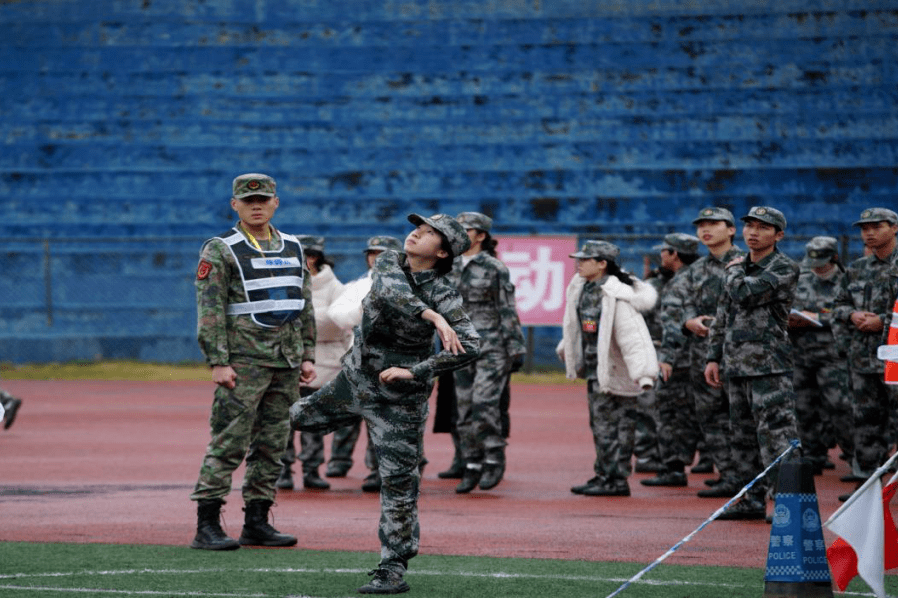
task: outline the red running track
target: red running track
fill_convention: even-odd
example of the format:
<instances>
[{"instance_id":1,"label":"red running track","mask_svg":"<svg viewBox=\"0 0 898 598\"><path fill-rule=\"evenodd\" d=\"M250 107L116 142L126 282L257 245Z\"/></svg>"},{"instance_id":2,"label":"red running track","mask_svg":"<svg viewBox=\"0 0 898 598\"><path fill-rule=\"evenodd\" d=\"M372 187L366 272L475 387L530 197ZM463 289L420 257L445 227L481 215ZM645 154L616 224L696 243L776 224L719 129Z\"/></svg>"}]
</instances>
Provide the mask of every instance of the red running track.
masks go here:
<instances>
[{"instance_id":1,"label":"red running track","mask_svg":"<svg viewBox=\"0 0 898 598\"><path fill-rule=\"evenodd\" d=\"M14 426L0 433L0 508L3 514L0 541L187 545L195 532L195 505L189 499L208 437L208 418L213 384L203 382L5 381L2 387L25 400ZM428 460L420 503L422 554L453 554L650 563L693 531L726 500L699 498L695 494L710 475L690 475L688 488L647 488L638 481L653 474L634 474L631 479L632 497L588 497L573 495L568 488L591 478L594 455L583 386L516 385L512 387L511 430L506 478L494 491L456 495L454 480L440 480L436 474L448 466L453 452L449 435L427 433L424 443ZM299 537L298 549L380 551L376 533L379 510L378 497L359 490L366 471L362 464L363 443L356 448L356 463L346 479L331 479L332 491L282 491L273 510L275 527ZM766 523L714 521L669 558L666 563L765 568L770 529ZM838 467L815 479L821 516L825 521L839 505L837 496L853 487L837 480L849 470L832 453ZM225 526L231 535L239 535L242 518L240 494L241 466L225 512ZM827 545L835 538L826 531Z\"/></svg>"}]
</instances>

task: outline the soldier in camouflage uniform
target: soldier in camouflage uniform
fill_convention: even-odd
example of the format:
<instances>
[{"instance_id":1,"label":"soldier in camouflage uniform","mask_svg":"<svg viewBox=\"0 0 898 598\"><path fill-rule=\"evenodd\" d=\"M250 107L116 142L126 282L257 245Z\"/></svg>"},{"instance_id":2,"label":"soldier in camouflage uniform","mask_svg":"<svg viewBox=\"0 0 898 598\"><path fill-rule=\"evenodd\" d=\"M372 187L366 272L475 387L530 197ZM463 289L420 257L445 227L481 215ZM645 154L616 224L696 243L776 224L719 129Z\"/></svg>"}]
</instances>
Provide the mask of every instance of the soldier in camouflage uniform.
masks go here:
<instances>
[{"instance_id":1,"label":"soldier in camouflage uniform","mask_svg":"<svg viewBox=\"0 0 898 598\"><path fill-rule=\"evenodd\" d=\"M886 344L895 298L898 293L898 247L895 242L898 231L898 214L886 208L871 208L863 211L854 225L860 227L865 246L872 253L853 262L848 268L840 289L834 311L834 321L846 327L849 344L848 351L854 402L853 406L855 441L855 472L859 481L868 477L886 460L889 450L890 419L892 415L890 392L884 382L884 363L876 358L878 345Z\"/></svg>"},{"instance_id":2,"label":"soldier in camouflage uniform","mask_svg":"<svg viewBox=\"0 0 898 598\"><path fill-rule=\"evenodd\" d=\"M374 261L372 288L363 301L363 318L349 352L343 357L343 368L337 378L312 395L301 399L289 409L293 429L325 433L355 422L360 417L364 419L376 451L381 481L381 517L380 521L381 559L372 581L358 590L362 593L397 593L409 590L404 578L409 560L417 554L419 542L418 500L420 480L419 465L423 457L423 434L434 377L462 366L478 357L479 336L462 306L461 298L444 277L451 269L453 256L462 254L471 244L462 226L453 218L442 213L429 218L412 213L408 220L418 227L405 238L404 253L385 251ZM434 355L432 341L435 327L445 349Z\"/></svg>"},{"instance_id":3,"label":"soldier in camouflage uniform","mask_svg":"<svg viewBox=\"0 0 898 598\"><path fill-rule=\"evenodd\" d=\"M690 374L689 348L686 338L681 329L682 308L680 294L676 292L677 285L683 281L690 265L698 259L699 240L696 236L680 233L672 233L665 236L663 244L654 248L660 251L662 271L671 273L659 291L659 305L655 310L660 331L652 335L657 339L660 379L655 390L659 420L659 444L663 468L656 477L641 480L642 484L648 486L687 486L688 482L684 467L693 461L701 435L697 423Z\"/></svg>"},{"instance_id":4,"label":"soldier in camouflage uniform","mask_svg":"<svg viewBox=\"0 0 898 598\"><path fill-rule=\"evenodd\" d=\"M726 283L710 334L705 375L708 385L722 387L721 363L725 369L729 394L732 437L732 452L739 484L746 484L790 446L790 442L798 437L792 381L793 359L787 329L788 318L796 290L799 271L797 264L778 250L776 244L785 234L786 218L778 209L756 205L744 217L743 237L749 250L748 256L737 258L726 264ZM742 500L719 516L719 519L766 519L765 485L763 480L754 486Z\"/></svg>"},{"instance_id":5,"label":"soldier in camouflage uniform","mask_svg":"<svg viewBox=\"0 0 898 598\"><path fill-rule=\"evenodd\" d=\"M838 260L838 240L832 237L818 236L806 243L806 256L801 268L793 309L793 313L789 318L789 334L794 350L794 368L793 381L796 398L796 412L804 455L811 463L817 474L822 473L830 446L827 429L831 429L840 448L850 459L854 454L850 382L844 335L836 336L832 327L834 303L844 275L844 270Z\"/></svg>"},{"instance_id":6,"label":"soldier in camouflage uniform","mask_svg":"<svg viewBox=\"0 0 898 598\"><path fill-rule=\"evenodd\" d=\"M198 501L198 529L192 548L227 551L243 545L295 546L297 538L277 531L268 522L268 514L275 496L275 486L289 429L288 409L298 395L299 383L314 381L315 336L316 332L310 282L299 241L293 236L278 231L269 223L279 204L275 181L268 175L251 173L234 178L231 205L240 219L234 228L207 241L202 247L196 278L199 343L217 385L210 419L211 437L191 500ZM225 535L219 524L220 508L231 489L232 473L246 457L246 469L242 492L245 503L245 523L238 543Z\"/></svg>"},{"instance_id":7,"label":"soldier in camouflage uniform","mask_svg":"<svg viewBox=\"0 0 898 598\"><path fill-rule=\"evenodd\" d=\"M471 242L469 250L455 258L453 270L447 278L457 289L462 298L464 307L480 336L480 355L477 360L454 371L457 406L457 431L461 456L465 463L464 475L456 488L456 493L468 493L479 485L482 490L489 490L499 484L505 471L505 439L502 433L500 398L509 376L513 360L526 354L524 340L515 302L514 291L507 267L495 257L495 242L490 235L492 219L478 212L463 212L455 218L464 227Z\"/></svg>"},{"instance_id":8,"label":"soldier in camouflage uniform","mask_svg":"<svg viewBox=\"0 0 898 598\"><path fill-rule=\"evenodd\" d=\"M730 448L729 398L725 387L715 388L705 383L704 368L708 344L709 325L713 322L724 285L726 264L744 253L732 244L736 231L734 217L729 210L719 207L708 207L700 210L693 223L696 227L696 235L709 250L709 254L696 260L683 275L683 280L673 287L667 299L668 305L675 303L679 306L679 324L689 347L690 376L697 420L703 436L705 448L718 470L719 479L705 481L711 487L698 491L700 497L730 497L738 490Z\"/></svg>"}]
</instances>

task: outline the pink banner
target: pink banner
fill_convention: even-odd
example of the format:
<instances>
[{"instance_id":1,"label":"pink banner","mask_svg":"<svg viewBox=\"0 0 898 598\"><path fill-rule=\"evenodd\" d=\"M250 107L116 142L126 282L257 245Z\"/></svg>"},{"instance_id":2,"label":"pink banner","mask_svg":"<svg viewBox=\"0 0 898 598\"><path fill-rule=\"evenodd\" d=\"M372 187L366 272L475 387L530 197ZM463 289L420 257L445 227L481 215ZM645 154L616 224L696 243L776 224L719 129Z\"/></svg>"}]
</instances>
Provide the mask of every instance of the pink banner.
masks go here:
<instances>
[{"instance_id":1,"label":"pink banner","mask_svg":"<svg viewBox=\"0 0 898 598\"><path fill-rule=\"evenodd\" d=\"M577 251L577 238L573 236L520 237L508 236L497 236L497 254L509 269L511 281L515 284L517 308L522 324L526 326L561 326L564 309L564 292L569 281L576 273L576 261L568 256Z\"/></svg>"}]
</instances>

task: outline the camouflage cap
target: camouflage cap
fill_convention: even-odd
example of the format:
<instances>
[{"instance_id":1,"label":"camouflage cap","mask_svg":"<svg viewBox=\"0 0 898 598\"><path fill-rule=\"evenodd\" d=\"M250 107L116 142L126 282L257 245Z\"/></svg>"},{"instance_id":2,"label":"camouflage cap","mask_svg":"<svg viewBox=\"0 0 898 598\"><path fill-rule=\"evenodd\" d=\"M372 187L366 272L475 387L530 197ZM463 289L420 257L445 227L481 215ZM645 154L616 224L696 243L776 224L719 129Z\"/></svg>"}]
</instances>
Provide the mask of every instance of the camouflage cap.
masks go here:
<instances>
[{"instance_id":1,"label":"camouflage cap","mask_svg":"<svg viewBox=\"0 0 898 598\"><path fill-rule=\"evenodd\" d=\"M742 221L755 220L775 226L781 231L785 231L787 223L785 215L778 209L766 206L755 206L750 209L748 214L740 218Z\"/></svg>"},{"instance_id":2,"label":"camouflage cap","mask_svg":"<svg viewBox=\"0 0 898 598\"><path fill-rule=\"evenodd\" d=\"M857 226L868 223L887 222L891 224L898 224L898 214L890 209L879 207L872 207L864 210L860 215L860 219L854 222L852 226Z\"/></svg>"},{"instance_id":3,"label":"camouflage cap","mask_svg":"<svg viewBox=\"0 0 898 598\"><path fill-rule=\"evenodd\" d=\"M492 222L492 218L481 213L477 212L463 212L457 215L456 220L462 224L465 229L475 229L487 232L491 231Z\"/></svg>"},{"instance_id":4,"label":"camouflage cap","mask_svg":"<svg viewBox=\"0 0 898 598\"><path fill-rule=\"evenodd\" d=\"M439 231L448 240L454 256L458 256L462 254L470 248L470 240L463 226L457 220L446 214L437 214L430 217L425 217L415 213L408 215L408 221L417 226L422 224L426 224Z\"/></svg>"},{"instance_id":5,"label":"camouflage cap","mask_svg":"<svg viewBox=\"0 0 898 598\"><path fill-rule=\"evenodd\" d=\"M698 216L691 222L694 225L703 220L716 221L725 221L730 225L735 227L735 219L731 211L725 208L719 207L707 207L699 211Z\"/></svg>"},{"instance_id":6,"label":"camouflage cap","mask_svg":"<svg viewBox=\"0 0 898 598\"><path fill-rule=\"evenodd\" d=\"M697 254L700 241L696 236L683 233L670 233L664 236L662 244L653 247L654 250L659 251L666 249L676 251L682 254L688 254L693 255Z\"/></svg>"},{"instance_id":7,"label":"camouflage cap","mask_svg":"<svg viewBox=\"0 0 898 598\"><path fill-rule=\"evenodd\" d=\"M313 235L296 235L304 251L316 251L323 254L325 241L324 237Z\"/></svg>"},{"instance_id":8,"label":"camouflage cap","mask_svg":"<svg viewBox=\"0 0 898 598\"><path fill-rule=\"evenodd\" d=\"M232 182L233 192L233 198L238 199L242 199L249 196L258 195L272 197L276 195L276 183L274 179L268 175L257 173L248 173L237 176Z\"/></svg>"},{"instance_id":9,"label":"camouflage cap","mask_svg":"<svg viewBox=\"0 0 898 598\"><path fill-rule=\"evenodd\" d=\"M599 260L604 260L615 261L620 253L620 248L610 242L598 240L592 240L586 242L580 251L569 255L569 257L578 259L591 258Z\"/></svg>"},{"instance_id":10,"label":"camouflage cap","mask_svg":"<svg viewBox=\"0 0 898 598\"><path fill-rule=\"evenodd\" d=\"M368 239L366 247L364 251L366 253L370 251L382 251L391 250L402 251L402 245L401 241L394 237L390 236L375 236Z\"/></svg>"},{"instance_id":11,"label":"camouflage cap","mask_svg":"<svg viewBox=\"0 0 898 598\"><path fill-rule=\"evenodd\" d=\"M806 255L804 262L807 267L814 268L819 268L829 263L838 252L838 239L828 236L815 236L806 245Z\"/></svg>"}]
</instances>

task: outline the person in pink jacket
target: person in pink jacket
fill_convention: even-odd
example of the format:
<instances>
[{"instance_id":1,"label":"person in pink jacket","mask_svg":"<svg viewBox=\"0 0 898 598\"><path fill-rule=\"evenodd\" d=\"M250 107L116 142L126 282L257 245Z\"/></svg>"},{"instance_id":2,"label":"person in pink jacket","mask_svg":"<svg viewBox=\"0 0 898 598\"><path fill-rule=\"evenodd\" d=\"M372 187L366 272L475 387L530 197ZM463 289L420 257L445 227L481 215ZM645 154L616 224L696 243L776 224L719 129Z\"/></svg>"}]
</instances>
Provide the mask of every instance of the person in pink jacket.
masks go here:
<instances>
[{"instance_id":1,"label":"person in pink jacket","mask_svg":"<svg viewBox=\"0 0 898 598\"><path fill-rule=\"evenodd\" d=\"M631 472L635 425L638 412L637 395L652 387L658 375L659 367L654 346L641 312L651 309L657 300L657 293L654 288L621 270L617 262L620 250L616 245L603 241L587 241L581 251L570 255L578 261L578 274L571 280L566 291L566 305L562 323L563 337L556 350L564 364L568 378L584 377L587 381L587 395L590 412L590 422L597 456L594 465L595 476L583 484L571 488L572 493L593 496L630 496L630 489L627 480Z\"/></svg>"}]
</instances>

